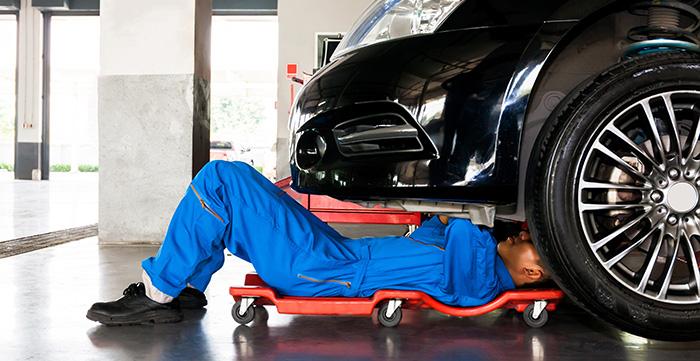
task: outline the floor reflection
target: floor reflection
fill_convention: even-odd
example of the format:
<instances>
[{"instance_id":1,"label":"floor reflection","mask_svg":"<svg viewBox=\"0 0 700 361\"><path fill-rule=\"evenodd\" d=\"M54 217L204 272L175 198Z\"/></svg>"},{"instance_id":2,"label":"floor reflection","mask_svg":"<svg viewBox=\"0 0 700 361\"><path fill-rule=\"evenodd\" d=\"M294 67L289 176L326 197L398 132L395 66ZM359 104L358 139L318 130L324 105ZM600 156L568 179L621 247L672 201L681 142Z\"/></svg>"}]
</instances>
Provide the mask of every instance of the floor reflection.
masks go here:
<instances>
[{"instance_id":1,"label":"floor reflection","mask_svg":"<svg viewBox=\"0 0 700 361\"><path fill-rule=\"evenodd\" d=\"M209 347L209 338L202 321L208 310L200 310L186 311L186 321L180 324L164 325L147 325L128 327L111 327L99 325L89 329L86 333L92 345L106 354L119 355L124 355L131 359L145 358L149 360L216 360Z\"/></svg>"},{"instance_id":2,"label":"floor reflection","mask_svg":"<svg viewBox=\"0 0 700 361\"><path fill-rule=\"evenodd\" d=\"M205 310L186 312L182 323L128 327L106 327L87 320L84 314L91 303L118 298L123 288L139 278L138 261L156 252L154 247L99 247L93 239L63 245L0 260L0 288L4 293L0 300L1 359L6 360L290 360L371 360L400 359L429 360L648 360L696 360L700 350L700 343L674 343L653 341L619 332L569 304L550 314L550 321L543 329L529 329L514 311L499 311L480 317L459 319L428 311L404 311L403 323L396 329L381 328L374 319L359 317L293 316L280 314L268 306L269 320L258 319L250 327L236 325L229 314L233 301L227 291L229 286L241 283L250 266L229 256L223 269L215 275L207 292L209 304Z\"/></svg>"},{"instance_id":3,"label":"floor reflection","mask_svg":"<svg viewBox=\"0 0 700 361\"><path fill-rule=\"evenodd\" d=\"M688 350L700 350L699 343L673 343L653 342L639 346L626 343L623 334L603 325L588 321L586 315L571 307L564 307L559 318L544 329L530 329L512 312L471 319L461 319L446 317L429 312L406 311L407 322L398 328L382 328L374 321L359 317L332 317L298 316L284 327L271 327L267 321L258 319L249 326L230 324L233 329L229 345L232 357L238 360L373 360L400 359L433 360L528 360L536 361L569 359L594 360L666 360L695 359ZM182 359L215 360L222 352L211 349L227 347L222 341L212 342L204 320L205 312L188 312L184 323L176 325L142 326L129 328L97 326L86 332L93 346L113 354L121 354L131 358L145 357L150 360L169 360ZM273 310L271 318L278 317Z\"/></svg>"},{"instance_id":4,"label":"floor reflection","mask_svg":"<svg viewBox=\"0 0 700 361\"><path fill-rule=\"evenodd\" d=\"M33 235L89 225L97 223L98 195L98 173L51 173L51 181L24 181L14 180L12 172L0 172L0 242Z\"/></svg>"},{"instance_id":5,"label":"floor reflection","mask_svg":"<svg viewBox=\"0 0 700 361\"><path fill-rule=\"evenodd\" d=\"M591 320L588 316L572 306L565 306L557 319L543 329L529 329L514 312L504 312L493 315L471 319L458 319L423 311L405 311L408 320L398 328L383 328L363 318L309 317L295 317L287 327L273 329L265 324L235 327L232 337L236 355L243 360L320 360L324 359L345 360L375 360L398 359L439 360L530 360L534 361L572 359L593 360L597 358L605 360L659 360L682 359L688 355L687 350L700 350L700 343L676 343L652 342L644 346L627 344L625 334Z\"/></svg>"},{"instance_id":6,"label":"floor reflection","mask_svg":"<svg viewBox=\"0 0 700 361\"><path fill-rule=\"evenodd\" d=\"M452 360L529 360L560 359L558 334L540 330L529 330L510 314L505 313L498 317L470 320L449 318L423 312L406 311L409 320L398 328L383 328L364 318L296 317L286 328L271 328L263 324L236 327L232 336L236 354L243 360L257 360L261 359L284 360L288 359L307 360L335 359L344 360L382 360L387 359Z\"/></svg>"}]
</instances>

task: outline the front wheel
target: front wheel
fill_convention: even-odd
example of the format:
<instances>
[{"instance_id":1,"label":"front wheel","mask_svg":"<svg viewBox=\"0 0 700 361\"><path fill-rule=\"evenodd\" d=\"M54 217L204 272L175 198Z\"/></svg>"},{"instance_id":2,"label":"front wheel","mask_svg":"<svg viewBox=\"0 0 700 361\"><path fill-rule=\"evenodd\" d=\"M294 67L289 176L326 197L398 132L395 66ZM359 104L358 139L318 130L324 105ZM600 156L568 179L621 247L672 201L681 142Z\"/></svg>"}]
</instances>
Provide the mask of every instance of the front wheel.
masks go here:
<instances>
[{"instance_id":1,"label":"front wheel","mask_svg":"<svg viewBox=\"0 0 700 361\"><path fill-rule=\"evenodd\" d=\"M389 302L384 302L378 309L377 317L380 324L385 327L391 328L396 327L400 324L402 317L402 312L401 307L396 308L391 316L387 316L389 309Z\"/></svg>"},{"instance_id":2,"label":"front wheel","mask_svg":"<svg viewBox=\"0 0 700 361\"><path fill-rule=\"evenodd\" d=\"M629 332L656 339L687 340L700 338L700 130L700 56L682 53L667 53L630 60L616 66L573 91L550 118L540 134L530 162L528 180L533 191L528 196L528 218L540 253L552 270L556 280L575 302L595 315Z\"/></svg>"},{"instance_id":3,"label":"front wheel","mask_svg":"<svg viewBox=\"0 0 700 361\"><path fill-rule=\"evenodd\" d=\"M525 309L522 316L524 321L529 327L534 328L540 328L544 326L548 321L549 315L548 317L548 312L545 308L541 311L537 318L534 317L535 312L535 308L534 304L530 304Z\"/></svg>"},{"instance_id":4,"label":"front wheel","mask_svg":"<svg viewBox=\"0 0 700 361\"><path fill-rule=\"evenodd\" d=\"M240 313L241 305L241 301L237 301L233 306L231 312L233 319L238 323L242 325L246 325L254 320L256 311L256 306L252 305L241 315Z\"/></svg>"}]
</instances>

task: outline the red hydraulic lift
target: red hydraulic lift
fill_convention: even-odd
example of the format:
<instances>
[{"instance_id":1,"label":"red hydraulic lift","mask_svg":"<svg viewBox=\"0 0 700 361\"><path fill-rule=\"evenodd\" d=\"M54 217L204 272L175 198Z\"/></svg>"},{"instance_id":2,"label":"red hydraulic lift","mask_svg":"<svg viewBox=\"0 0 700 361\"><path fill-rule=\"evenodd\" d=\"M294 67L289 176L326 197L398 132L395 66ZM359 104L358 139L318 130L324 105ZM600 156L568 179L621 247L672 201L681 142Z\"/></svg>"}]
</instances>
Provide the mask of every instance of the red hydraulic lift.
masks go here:
<instances>
[{"instance_id":1,"label":"red hydraulic lift","mask_svg":"<svg viewBox=\"0 0 700 361\"><path fill-rule=\"evenodd\" d=\"M274 183L280 188L326 223L381 224L419 226L421 223L421 213L417 212L410 212L378 206L371 208L366 208L351 202L343 202L327 196L306 194L298 193L291 188L291 179L289 177Z\"/></svg>"}]
</instances>

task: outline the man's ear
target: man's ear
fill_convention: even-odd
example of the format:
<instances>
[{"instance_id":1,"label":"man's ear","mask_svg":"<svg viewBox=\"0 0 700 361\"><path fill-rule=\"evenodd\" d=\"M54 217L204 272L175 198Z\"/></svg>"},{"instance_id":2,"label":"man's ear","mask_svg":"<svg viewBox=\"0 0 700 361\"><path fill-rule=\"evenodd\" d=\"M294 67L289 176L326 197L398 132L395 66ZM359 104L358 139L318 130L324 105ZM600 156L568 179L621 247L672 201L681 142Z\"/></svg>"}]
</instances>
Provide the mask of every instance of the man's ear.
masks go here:
<instances>
[{"instance_id":1,"label":"man's ear","mask_svg":"<svg viewBox=\"0 0 700 361\"><path fill-rule=\"evenodd\" d=\"M537 281L542 279L544 275L544 274L543 270L538 267L536 268L525 267L523 270L525 272L523 272L527 278L533 281Z\"/></svg>"},{"instance_id":2,"label":"man's ear","mask_svg":"<svg viewBox=\"0 0 700 361\"><path fill-rule=\"evenodd\" d=\"M529 232L525 231L520 231L519 233L519 237L524 241L531 241L531 237Z\"/></svg>"}]
</instances>

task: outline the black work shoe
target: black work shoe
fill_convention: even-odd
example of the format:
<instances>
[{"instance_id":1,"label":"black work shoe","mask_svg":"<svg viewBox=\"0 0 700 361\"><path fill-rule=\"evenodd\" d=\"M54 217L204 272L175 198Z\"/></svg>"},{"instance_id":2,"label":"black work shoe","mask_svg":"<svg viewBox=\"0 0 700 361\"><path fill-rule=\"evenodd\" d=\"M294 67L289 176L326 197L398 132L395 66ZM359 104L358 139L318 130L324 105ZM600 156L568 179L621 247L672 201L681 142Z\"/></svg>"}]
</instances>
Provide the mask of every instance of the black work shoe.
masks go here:
<instances>
[{"instance_id":1,"label":"black work shoe","mask_svg":"<svg viewBox=\"0 0 700 361\"><path fill-rule=\"evenodd\" d=\"M86 316L88 319L102 323L106 325L129 325L153 323L169 323L181 321L183 316L176 301L166 304L157 303L146 296L144 284L140 282L131 284L123 293L124 297L112 302L96 303L89 309Z\"/></svg>"},{"instance_id":2,"label":"black work shoe","mask_svg":"<svg viewBox=\"0 0 700 361\"><path fill-rule=\"evenodd\" d=\"M191 287L187 287L183 289L177 299L181 309L198 309L202 308L208 304L205 294L198 290Z\"/></svg>"}]
</instances>

